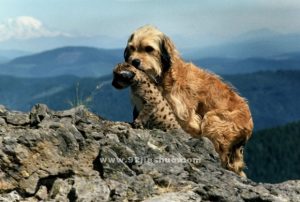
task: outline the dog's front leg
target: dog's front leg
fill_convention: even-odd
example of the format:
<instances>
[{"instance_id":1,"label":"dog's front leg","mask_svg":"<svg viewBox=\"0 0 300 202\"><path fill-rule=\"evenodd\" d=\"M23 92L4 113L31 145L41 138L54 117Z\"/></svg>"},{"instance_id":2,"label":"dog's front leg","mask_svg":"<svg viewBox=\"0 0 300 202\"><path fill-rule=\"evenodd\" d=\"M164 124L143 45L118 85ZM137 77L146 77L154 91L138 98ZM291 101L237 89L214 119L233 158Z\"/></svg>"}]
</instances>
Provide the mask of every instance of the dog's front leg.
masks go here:
<instances>
[{"instance_id":1,"label":"dog's front leg","mask_svg":"<svg viewBox=\"0 0 300 202\"><path fill-rule=\"evenodd\" d=\"M201 125L202 121L202 117L194 111L192 111L189 119L187 122L187 126L185 126L185 128L186 132L190 133L192 136L197 137L201 136L202 134Z\"/></svg>"}]
</instances>

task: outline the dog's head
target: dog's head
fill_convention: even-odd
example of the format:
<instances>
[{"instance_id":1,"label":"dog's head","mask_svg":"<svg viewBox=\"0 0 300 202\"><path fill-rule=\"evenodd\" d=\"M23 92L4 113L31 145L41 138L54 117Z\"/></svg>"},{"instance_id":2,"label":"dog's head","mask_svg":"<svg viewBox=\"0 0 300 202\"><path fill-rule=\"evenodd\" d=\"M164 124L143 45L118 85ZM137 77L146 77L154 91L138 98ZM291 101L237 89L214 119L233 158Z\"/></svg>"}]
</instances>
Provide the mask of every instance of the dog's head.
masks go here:
<instances>
[{"instance_id":1,"label":"dog's head","mask_svg":"<svg viewBox=\"0 0 300 202\"><path fill-rule=\"evenodd\" d=\"M156 28L152 26L147 25L138 29L129 37L127 45L125 49L124 54L125 61L131 64L137 68L142 70L148 74L152 78L157 78L162 76L162 74L170 69L175 59L178 55L174 45L168 37Z\"/></svg>"},{"instance_id":2,"label":"dog's head","mask_svg":"<svg viewBox=\"0 0 300 202\"><path fill-rule=\"evenodd\" d=\"M119 64L114 68L113 73L113 79L112 84L115 88L119 89L123 89L135 83L136 79L135 78L137 69L131 65L127 63L121 63L123 64Z\"/></svg>"}]
</instances>

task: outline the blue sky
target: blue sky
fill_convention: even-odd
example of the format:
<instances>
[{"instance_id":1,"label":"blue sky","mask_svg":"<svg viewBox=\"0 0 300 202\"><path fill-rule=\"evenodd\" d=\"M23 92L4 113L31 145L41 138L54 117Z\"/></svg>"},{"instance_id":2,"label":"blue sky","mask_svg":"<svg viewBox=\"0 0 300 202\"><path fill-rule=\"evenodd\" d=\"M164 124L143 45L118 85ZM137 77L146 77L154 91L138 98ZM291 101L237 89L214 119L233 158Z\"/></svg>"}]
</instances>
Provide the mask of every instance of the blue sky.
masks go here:
<instances>
[{"instance_id":1,"label":"blue sky","mask_svg":"<svg viewBox=\"0 0 300 202\"><path fill-rule=\"evenodd\" d=\"M0 0L0 46L4 41L8 45L8 41L25 40L41 37L47 38L60 37L74 37L89 38L96 37L111 41L111 47L123 47L123 42L133 30L145 24L151 24L155 25L170 36L183 45L192 46L196 43L204 46L223 41L237 36L248 31L265 28L282 33L300 33L300 0L245 0L241 1L235 0L189 0L185 1L179 0L71 0ZM105 45L109 46L110 42Z\"/></svg>"}]
</instances>

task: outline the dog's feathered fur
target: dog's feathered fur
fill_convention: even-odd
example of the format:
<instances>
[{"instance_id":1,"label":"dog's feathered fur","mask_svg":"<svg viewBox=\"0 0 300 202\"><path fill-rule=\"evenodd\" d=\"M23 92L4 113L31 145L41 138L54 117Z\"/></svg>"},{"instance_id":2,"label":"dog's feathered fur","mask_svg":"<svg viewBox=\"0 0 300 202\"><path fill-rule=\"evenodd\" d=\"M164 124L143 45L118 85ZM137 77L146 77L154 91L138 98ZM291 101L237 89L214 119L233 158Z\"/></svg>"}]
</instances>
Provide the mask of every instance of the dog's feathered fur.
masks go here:
<instances>
[{"instance_id":1,"label":"dog's feathered fur","mask_svg":"<svg viewBox=\"0 0 300 202\"><path fill-rule=\"evenodd\" d=\"M231 86L223 82L221 78L214 74L197 67L191 63L186 63L180 56L171 40L164 34L153 26L145 26L136 30L130 37L126 48L124 52L124 57L126 61L145 71L160 86L164 96L171 105L178 120L183 129L195 137L206 136L212 141L224 167L237 173L242 176L244 176L243 146L251 136L253 128L253 123L250 111L246 100L240 96ZM139 105L135 101L133 97L134 104Z\"/></svg>"}]
</instances>

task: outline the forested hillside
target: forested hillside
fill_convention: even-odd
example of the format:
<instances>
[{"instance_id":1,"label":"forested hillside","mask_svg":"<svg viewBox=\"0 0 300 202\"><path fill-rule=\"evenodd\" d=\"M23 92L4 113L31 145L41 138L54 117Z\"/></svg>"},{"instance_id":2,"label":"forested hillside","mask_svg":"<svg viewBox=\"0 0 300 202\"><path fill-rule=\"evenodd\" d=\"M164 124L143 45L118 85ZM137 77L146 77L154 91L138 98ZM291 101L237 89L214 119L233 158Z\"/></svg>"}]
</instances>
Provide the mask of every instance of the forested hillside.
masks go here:
<instances>
[{"instance_id":1,"label":"forested hillside","mask_svg":"<svg viewBox=\"0 0 300 202\"><path fill-rule=\"evenodd\" d=\"M248 168L246 172L249 178L255 181L260 182L269 182L273 183L280 182L291 179L300 179L300 163L299 165L300 153L299 147L300 139L300 122L295 122L283 126L274 128L261 130L254 133L252 137L248 143L245 150L247 166Z\"/></svg>"}]
</instances>

